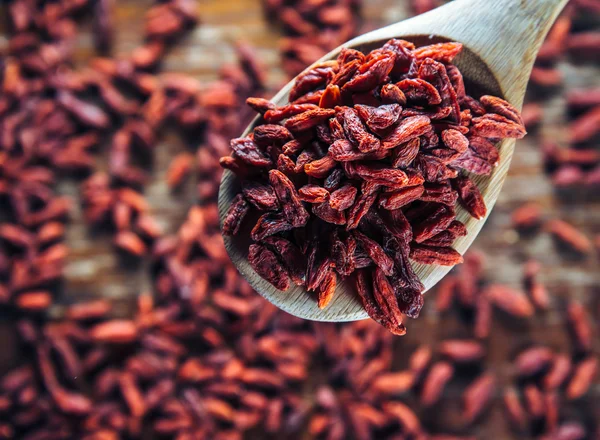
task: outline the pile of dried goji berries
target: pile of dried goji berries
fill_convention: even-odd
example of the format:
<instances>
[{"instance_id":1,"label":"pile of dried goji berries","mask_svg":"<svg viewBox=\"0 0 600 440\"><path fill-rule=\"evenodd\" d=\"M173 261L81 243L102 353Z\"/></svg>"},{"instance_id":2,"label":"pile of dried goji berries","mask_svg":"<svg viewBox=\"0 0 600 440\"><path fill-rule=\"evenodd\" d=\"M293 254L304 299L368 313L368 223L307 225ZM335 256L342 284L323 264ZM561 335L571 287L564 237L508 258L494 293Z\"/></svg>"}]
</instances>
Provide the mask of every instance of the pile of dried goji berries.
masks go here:
<instances>
[{"instance_id":1,"label":"pile of dried goji berries","mask_svg":"<svg viewBox=\"0 0 600 440\"><path fill-rule=\"evenodd\" d=\"M109 54L115 25L111 0L7 1L0 7L11 23L2 46L0 112L0 337L3 343L0 385L0 439L238 439L249 438L412 439L449 440L498 437L565 439L597 438L597 339L593 308L574 300L559 305L555 283L545 288L545 270L533 261L525 267L521 286L498 286L505 281L490 247L491 263L475 253L465 255L465 264L442 285L405 338L396 338L371 320L340 325L301 321L276 309L251 290L228 261L219 232L216 199L220 178L218 161L251 118L243 100L262 92L265 75L247 46L237 47L239 63L222 65L215 82L201 83L186 75L157 73L173 46L191 29L201 5L185 0L160 1L148 11L144 44L119 58L95 58L81 67L78 40L91 20L98 52ZM86 243L112 242L125 257L118 271L134 278L120 289L138 298L128 308L111 289L115 280L101 272L102 283L82 286L73 268L84 272L91 267L80 240L83 221L90 226ZM561 241L592 259L593 242L576 227L555 218L539 206L528 204L514 214L514 222L525 238L541 224ZM166 184L174 190L168 200L187 202L192 180L198 201L171 231L165 219L177 204L154 207L154 197ZM573 0L571 33L591 33L589 18L599 9L597 0ZM164 131L172 128L191 146L173 158L166 174L148 164L170 154L173 137ZM544 339L546 324L564 318L568 325L560 341ZM498 337L516 341L526 335L530 343L507 355L499 350ZM522 116L533 128L547 108L541 104ZM594 94L587 91L587 102L578 96L572 109L595 108ZM333 6L334 2L304 1L316 11ZM587 175L595 163L576 161L575 166ZM89 300L93 293L109 285L106 298ZM493 219L482 239L500 232ZM592 36L578 37L593 55ZM136 269L148 275L149 284L139 283ZM411 1L423 10L437 1ZM80 187L80 194L64 191L70 186ZM577 42L560 45L563 54ZM105 266L106 254L94 259ZM496 412L505 403L506 417ZM131 267L130 260L147 263ZM523 245L511 245L520 254ZM335 5L356 4L342 0Z\"/></svg>"},{"instance_id":2,"label":"pile of dried goji berries","mask_svg":"<svg viewBox=\"0 0 600 440\"><path fill-rule=\"evenodd\" d=\"M354 277L358 293L369 316L396 334L405 334L402 315L417 318L423 305L423 287L408 258L420 263L451 266L462 262L462 256L451 247L456 238L468 234L465 225L456 219L456 201L477 220L486 216L486 206L478 187L463 171L489 175L500 157L494 141L506 138L522 138L525 131L519 112L506 101L489 95L476 99L467 94L461 73L451 62L462 50L460 43L441 43L418 48L405 40L391 40L382 47L366 55L354 49L343 49L337 59L315 65L298 76L290 92L290 103L280 108L265 100L251 99L247 102L262 114L262 119L248 136L231 141L232 155L221 159L221 164L242 178L242 191L234 200L224 220L223 234L237 235L252 207L262 213L252 231L248 260L254 270L278 289L287 290L291 281L317 293L319 307L326 307L334 294L338 277Z\"/></svg>"}]
</instances>

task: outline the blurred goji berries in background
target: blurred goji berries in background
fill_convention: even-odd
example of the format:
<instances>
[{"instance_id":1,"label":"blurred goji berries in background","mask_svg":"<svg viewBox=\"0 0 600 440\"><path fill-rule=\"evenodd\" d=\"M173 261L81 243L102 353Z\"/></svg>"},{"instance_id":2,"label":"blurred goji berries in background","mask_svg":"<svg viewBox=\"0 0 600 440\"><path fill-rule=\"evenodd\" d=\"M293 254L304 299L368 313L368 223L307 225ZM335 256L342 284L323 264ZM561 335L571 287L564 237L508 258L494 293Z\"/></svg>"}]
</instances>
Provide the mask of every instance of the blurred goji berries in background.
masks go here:
<instances>
[{"instance_id":1,"label":"blurred goji berries in background","mask_svg":"<svg viewBox=\"0 0 600 440\"><path fill-rule=\"evenodd\" d=\"M216 198L220 176L218 158L229 153L229 139L239 136L253 112L243 104L247 96L270 96L284 81L277 54L280 49L283 69L294 74L351 35L436 7L441 1L275 0L168 0L153 4L104 0L12 1L2 3L1 75L0 116L0 284L2 359L0 387L0 438L37 439L237 439L248 438L415 439L492 438L594 439L600 434L598 380L598 250L599 246L598 51L600 4L597 0L572 0L550 34L537 63L522 116L531 136L518 144L509 178L492 216L463 265L440 283L409 335L397 339L371 321L334 325L301 321L275 309L250 289L228 262L219 232ZM255 51L245 44L232 45L231 38L255 44ZM301 197L323 197L309 187ZM254 102L255 107L269 109L268 103Z\"/></svg>"}]
</instances>

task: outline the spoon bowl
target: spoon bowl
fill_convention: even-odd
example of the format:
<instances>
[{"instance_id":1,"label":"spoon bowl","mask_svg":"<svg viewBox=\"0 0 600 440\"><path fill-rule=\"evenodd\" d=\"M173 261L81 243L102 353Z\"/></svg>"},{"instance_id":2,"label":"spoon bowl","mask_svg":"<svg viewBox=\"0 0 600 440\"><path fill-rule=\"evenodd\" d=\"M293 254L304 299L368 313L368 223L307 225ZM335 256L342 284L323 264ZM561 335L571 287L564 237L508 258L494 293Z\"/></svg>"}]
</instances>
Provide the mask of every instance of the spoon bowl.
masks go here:
<instances>
[{"instance_id":1,"label":"spoon bowl","mask_svg":"<svg viewBox=\"0 0 600 440\"><path fill-rule=\"evenodd\" d=\"M337 48L315 63L335 59L344 46L366 52L379 47L392 38L402 38L420 46L446 41L455 41L463 44L463 52L452 61L462 71L468 91L475 96L489 94L503 98L520 110L533 63L544 38L558 15L568 0L498 0L494 2L487 0L456 0L446 5L408 20L385 27L360 36ZM355 291L354 285L346 279L338 282L335 294L328 306L322 310L317 307L315 294L309 293L302 287L293 285L285 292L280 291L254 272L247 259L251 221L246 221L244 227L235 237L224 236L225 246L233 263L254 289L276 306L293 315L310 320L336 322L360 320L368 317ZM480 190L486 203L488 216L494 206L506 177L515 146L515 139L505 139L498 144L500 156L498 164L489 176L470 176ZM465 224L468 234L454 241L453 247L463 255L479 233L487 218L476 220L460 206L456 206L457 219ZM235 175L226 169L221 182L219 197L219 214L222 221L234 197L240 190L240 183ZM450 271L451 267L419 264L411 261L414 269L427 291ZM287 104L294 81L290 81L271 101L278 106ZM243 137L251 131L261 118L257 117L244 132Z\"/></svg>"}]
</instances>

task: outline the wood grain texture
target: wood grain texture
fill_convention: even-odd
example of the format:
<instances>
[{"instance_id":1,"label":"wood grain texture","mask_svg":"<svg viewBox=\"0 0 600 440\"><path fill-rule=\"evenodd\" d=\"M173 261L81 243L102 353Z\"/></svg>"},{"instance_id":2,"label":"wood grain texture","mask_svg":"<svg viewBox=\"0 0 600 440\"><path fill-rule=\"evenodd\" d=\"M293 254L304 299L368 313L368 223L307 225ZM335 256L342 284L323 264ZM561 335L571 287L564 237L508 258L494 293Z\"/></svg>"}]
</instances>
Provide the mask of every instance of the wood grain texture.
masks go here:
<instances>
[{"instance_id":1,"label":"wood grain texture","mask_svg":"<svg viewBox=\"0 0 600 440\"><path fill-rule=\"evenodd\" d=\"M472 87L489 94L502 96L518 108L522 106L532 66L542 42L567 0L505 0L493 2L482 0L457 0L428 13L356 37L343 45L365 51L379 47L389 39L399 37L413 41L419 46L448 40L462 42L466 49L454 61ZM317 308L315 295L307 293L302 287L294 286L282 293L254 272L247 260L248 230L233 237L224 237L226 248L234 264L255 290L278 307L293 315L306 319L337 322L364 319L368 316L357 297L353 283L348 281L339 282L334 297L325 309ZM489 215L499 195L511 162L516 141L508 139L499 143L500 158L499 163L490 176L471 176L484 196ZM467 226L468 235L457 240L453 247L462 254L468 249L487 219L475 220L462 207L457 206L457 218ZM219 212L222 220L239 190L239 183L233 173L226 171L223 176L219 198ZM427 292L452 268L412 263ZM290 82L271 100L279 106L288 102L288 94L294 82ZM342 48L337 48L319 61L334 59ZM247 135L253 128L257 120L246 129L243 135Z\"/></svg>"}]
</instances>

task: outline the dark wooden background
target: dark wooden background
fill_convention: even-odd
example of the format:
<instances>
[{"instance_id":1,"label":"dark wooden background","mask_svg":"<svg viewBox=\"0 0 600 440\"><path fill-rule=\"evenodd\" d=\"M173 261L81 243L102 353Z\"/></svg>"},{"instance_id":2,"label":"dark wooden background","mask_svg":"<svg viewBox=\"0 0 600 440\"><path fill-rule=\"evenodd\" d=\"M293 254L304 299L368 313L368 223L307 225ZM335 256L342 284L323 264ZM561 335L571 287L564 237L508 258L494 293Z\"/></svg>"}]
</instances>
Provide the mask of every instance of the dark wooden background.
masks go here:
<instances>
[{"instance_id":1,"label":"dark wooden background","mask_svg":"<svg viewBox=\"0 0 600 440\"><path fill-rule=\"evenodd\" d=\"M598 255L580 258L558 249L548 234L540 233L524 237L511 228L510 213L523 202L536 201L543 207L545 218L560 218L577 226L590 237L600 233L600 196L596 193L558 195L543 170L540 144L544 138L563 144L566 139L564 90L581 87L600 86L600 66L589 63L576 66L563 61L558 66L566 77L564 89L532 94L544 101L544 117L540 128L518 143L509 176L494 212L473 246L487 254L486 274L489 280L519 286L522 278L522 263L532 256L544 264L541 277L552 295L551 310L523 323L499 315L495 317L494 329L488 344L487 366L498 373L504 386L512 380L510 361L519 349L533 342L546 344L558 350L569 350L562 312L565 298L575 298L585 303L596 322L600 317L600 281ZM231 44L239 38L255 46L269 70L269 87L274 93L286 78L280 67L278 51L278 30L263 17L260 0L202 0L199 7L202 23L168 55L164 70L185 72L207 82L216 79L219 65L236 60ZM116 312L125 315L132 298L150 286L145 267L123 271L107 236L91 236L79 212L75 212L67 234L71 252L66 270L66 300L70 302L86 297L107 296L122 305ZM164 182L164 175L171 158L185 147L176 137L167 136L156 150L154 181L145 192L152 209L168 233L176 230L193 200L192 192L172 195ZM428 294L429 300L421 319L408 323L408 335L396 342L396 365L404 365L407 352L420 343L434 344L439 340L454 337L469 337L468 328L452 313L439 317L433 307L432 294ZM140 43L143 33L143 13L152 2L148 0L117 0L116 53L127 53ZM403 19L410 13L404 0L364 0L365 30ZM515 438L507 427L498 398L491 412L473 431L478 438L498 440ZM447 392L444 412L424 413L423 418L433 428L447 423L453 426L461 406L457 398L461 387L457 383ZM581 420L600 420L600 386L598 382L591 393L575 405L568 405L568 413ZM2 355L5 365L14 363L14 335L2 324ZM77 61L83 65L93 53L91 38L86 34L79 41ZM78 185L72 182L60 185L59 192L78 198ZM6 46L6 39L0 36L0 49ZM61 314L61 306L56 306L52 313Z\"/></svg>"}]
</instances>

